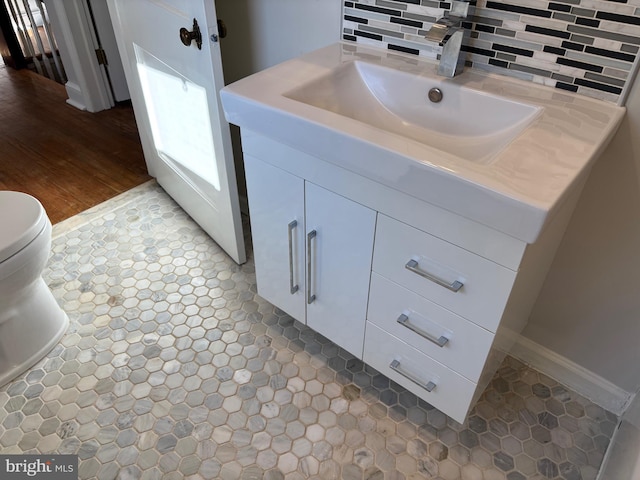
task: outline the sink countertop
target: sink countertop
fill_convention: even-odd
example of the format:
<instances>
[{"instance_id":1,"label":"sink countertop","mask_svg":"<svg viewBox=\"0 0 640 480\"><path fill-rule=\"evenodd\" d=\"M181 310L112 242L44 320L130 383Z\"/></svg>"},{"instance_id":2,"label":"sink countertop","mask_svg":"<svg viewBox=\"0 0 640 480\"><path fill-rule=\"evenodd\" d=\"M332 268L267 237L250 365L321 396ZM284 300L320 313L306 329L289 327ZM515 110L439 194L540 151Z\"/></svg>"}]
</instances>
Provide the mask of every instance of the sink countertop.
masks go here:
<instances>
[{"instance_id":1,"label":"sink countertop","mask_svg":"<svg viewBox=\"0 0 640 480\"><path fill-rule=\"evenodd\" d=\"M575 187L586 177L591 166L612 138L624 115L625 108L553 88L469 69L451 80L437 77L445 94L448 82L542 108L541 112L526 129L488 162L475 163L402 136L286 97L287 93L329 73L345 62L359 61L377 64L420 76L436 78L436 63L427 59L397 52L347 43L338 43L270 68L227 86L220 92L227 120L231 123L269 137L343 168L532 244Z\"/></svg>"}]
</instances>

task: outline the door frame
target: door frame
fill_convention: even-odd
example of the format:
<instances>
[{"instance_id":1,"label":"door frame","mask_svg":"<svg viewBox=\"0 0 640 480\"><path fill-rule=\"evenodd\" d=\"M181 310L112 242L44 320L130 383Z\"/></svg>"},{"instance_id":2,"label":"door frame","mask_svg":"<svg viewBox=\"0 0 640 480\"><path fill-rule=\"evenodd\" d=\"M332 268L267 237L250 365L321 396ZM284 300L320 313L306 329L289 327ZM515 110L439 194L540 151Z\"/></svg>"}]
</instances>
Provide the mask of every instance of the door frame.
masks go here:
<instances>
[{"instance_id":1,"label":"door frame","mask_svg":"<svg viewBox=\"0 0 640 480\"><path fill-rule=\"evenodd\" d=\"M65 85L68 96L67 103L79 109L94 112L112 108L115 104L104 65L99 64L95 51L97 47L95 41L96 33L85 2L76 0L47 0L46 5L68 79ZM109 75L124 75L121 65L121 60L116 48L115 55L109 52L109 62L120 62L119 69L110 69ZM98 0L103 3L107 0Z\"/></svg>"},{"instance_id":2,"label":"door frame","mask_svg":"<svg viewBox=\"0 0 640 480\"><path fill-rule=\"evenodd\" d=\"M105 53L108 63L106 67L110 83L111 90L116 102L124 101L130 98L123 65L118 48L106 0L87 0L92 17L93 23L100 46Z\"/></svg>"}]
</instances>

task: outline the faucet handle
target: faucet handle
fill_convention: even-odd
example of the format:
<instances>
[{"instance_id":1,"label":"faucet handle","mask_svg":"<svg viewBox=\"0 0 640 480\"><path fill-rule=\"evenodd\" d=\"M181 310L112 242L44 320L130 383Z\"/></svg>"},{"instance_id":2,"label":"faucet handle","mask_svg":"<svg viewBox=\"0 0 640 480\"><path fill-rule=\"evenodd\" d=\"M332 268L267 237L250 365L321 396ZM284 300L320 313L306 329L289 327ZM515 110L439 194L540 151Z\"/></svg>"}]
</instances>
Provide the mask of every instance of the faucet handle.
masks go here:
<instances>
[{"instance_id":1,"label":"faucet handle","mask_svg":"<svg viewBox=\"0 0 640 480\"><path fill-rule=\"evenodd\" d=\"M469 0L453 0L451 3L451 9L449 15L458 17L463 18L467 18L469 11Z\"/></svg>"},{"instance_id":2,"label":"faucet handle","mask_svg":"<svg viewBox=\"0 0 640 480\"><path fill-rule=\"evenodd\" d=\"M436 23L428 30L425 36L427 40L441 44L443 43L445 38L449 33L449 29L448 25Z\"/></svg>"}]
</instances>

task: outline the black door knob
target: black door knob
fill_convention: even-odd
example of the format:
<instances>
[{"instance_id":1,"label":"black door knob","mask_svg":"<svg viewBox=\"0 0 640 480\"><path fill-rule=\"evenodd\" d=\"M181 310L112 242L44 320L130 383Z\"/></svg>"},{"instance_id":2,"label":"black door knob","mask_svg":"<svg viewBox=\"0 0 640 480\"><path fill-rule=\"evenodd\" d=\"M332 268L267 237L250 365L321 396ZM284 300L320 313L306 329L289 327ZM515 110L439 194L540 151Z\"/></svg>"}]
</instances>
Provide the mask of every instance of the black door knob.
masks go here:
<instances>
[{"instance_id":1,"label":"black door knob","mask_svg":"<svg viewBox=\"0 0 640 480\"><path fill-rule=\"evenodd\" d=\"M218 33L220 38L225 38L227 35L227 29L226 25L222 19L218 19L217 21Z\"/></svg>"},{"instance_id":2,"label":"black door knob","mask_svg":"<svg viewBox=\"0 0 640 480\"><path fill-rule=\"evenodd\" d=\"M182 27L179 32L180 37L181 41L184 45L188 47L194 40L199 50L202 48L202 37L200 29L197 21L194 17L192 31L190 31L186 28Z\"/></svg>"}]
</instances>

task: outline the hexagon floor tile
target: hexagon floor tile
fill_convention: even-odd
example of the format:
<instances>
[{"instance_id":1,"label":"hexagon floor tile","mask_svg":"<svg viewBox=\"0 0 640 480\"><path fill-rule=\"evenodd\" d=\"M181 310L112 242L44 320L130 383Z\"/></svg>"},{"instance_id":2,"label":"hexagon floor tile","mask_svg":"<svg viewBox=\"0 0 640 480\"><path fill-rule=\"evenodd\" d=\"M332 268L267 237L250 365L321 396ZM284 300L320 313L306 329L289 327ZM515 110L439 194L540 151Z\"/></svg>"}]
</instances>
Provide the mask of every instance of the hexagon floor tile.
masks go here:
<instances>
[{"instance_id":1,"label":"hexagon floor tile","mask_svg":"<svg viewBox=\"0 0 640 480\"><path fill-rule=\"evenodd\" d=\"M80 479L117 479L353 479L520 480L529 479L594 480L617 422L616 417L547 377L508 357L464 424L457 423L257 296L252 260L239 267L152 181L54 227L53 254L43 276L72 321L68 333L46 358L0 390L0 453L78 453Z\"/></svg>"}]
</instances>

